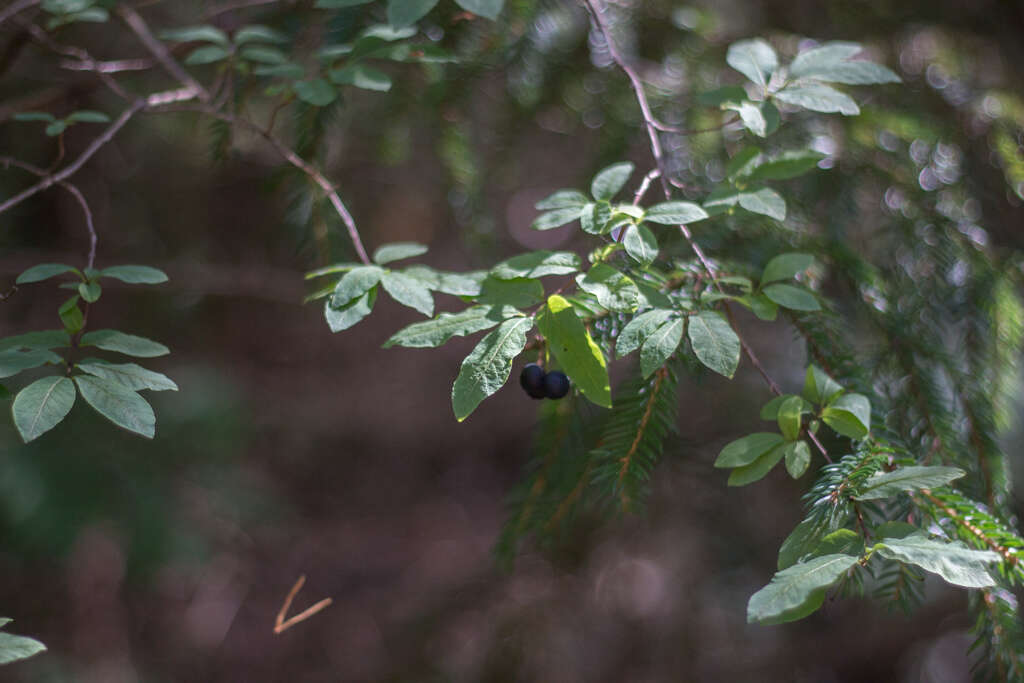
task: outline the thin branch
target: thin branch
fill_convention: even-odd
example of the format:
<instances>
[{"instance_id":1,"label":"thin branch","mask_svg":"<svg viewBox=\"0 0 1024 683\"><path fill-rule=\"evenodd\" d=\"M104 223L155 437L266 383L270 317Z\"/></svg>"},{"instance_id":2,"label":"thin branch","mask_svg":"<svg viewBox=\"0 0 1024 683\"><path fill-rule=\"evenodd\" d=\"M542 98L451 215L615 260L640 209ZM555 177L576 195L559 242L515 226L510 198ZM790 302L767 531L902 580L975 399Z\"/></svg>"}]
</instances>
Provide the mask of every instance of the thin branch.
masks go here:
<instances>
[{"instance_id":1,"label":"thin branch","mask_svg":"<svg viewBox=\"0 0 1024 683\"><path fill-rule=\"evenodd\" d=\"M131 106L126 109L96 138L87 147L75 160L56 173L44 176L40 181L0 204L0 214L38 193L64 181L83 167L100 148L111 141L135 114L142 110L194 98L198 94L190 87L176 90L156 93L144 98L137 99Z\"/></svg>"},{"instance_id":2,"label":"thin branch","mask_svg":"<svg viewBox=\"0 0 1024 683\"><path fill-rule=\"evenodd\" d=\"M73 58L86 70L92 71L98 74L103 83L121 98L131 101L133 96L126 92L109 73L97 68L92 68L102 63L95 59L85 50L76 46L72 46L59 43L51 38L48 33L32 22L18 19L15 21L29 33L34 40L52 51L65 56ZM67 62L61 62L63 66Z\"/></svg>"},{"instance_id":3,"label":"thin branch","mask_svg":"<svg viewBox=\"0 0 1024 683\"><path fill-rule=\"evenodd\" d=\"M309 618L324 609L332 603L332 598L326 598L318 602L295 616L285 619L285 616L290 608L293 600L305 582L305 576L301 575L287 595L283 604L276 617L273 632L279 634L291 627Z\"/></svg>"},{"instance_id":4,"label":"thin branch","mask_svg":"<svg viewBox=\"0 0 1024 683\"><path fill-rule=\"evenodd\" d=\"M200 101L206 103L211 99L207 90L186 71L174 58L164 44L154 37L144 19L130 6L123 4L118 6L117 12L154 57L169 74L186 86L195 90Z\"/></svg>"},{"instance_id":5,"label":"thin branch","mask_svg":"<svg viewBox=\"0 0 1024 683\"><path fill-rule=\"evenodd\" d=\"M635 194L633 202L634 206L638 205L649 188L651 182L659 177L661 173L660 169L656 168L646 174L643 179Z\"/></svg>"},{"instance_id":6,"label":"thin branch","mask_svg":"<svg viewBox=\"0 0 1024 683\"><path fill-rule=\"evenodd\" d=\"M327 196L334 209L344 223L357 255L363 264L369 264L370 260L361 239L355 220L340 197L335 186L316 168L301 157L281 140L260 126L245 118L226 113L209 106L186 107L181 111L195 111L225 121L234 125L239 125L259 135L269 142L284 159L308 176Z\"/></svg>"},{"instance_id":7,"label":"thin branch","mask_svg":"<svg viewBox=\"0 0 1024 683\"><path fill-rule=\"evenodd\" d=\"M152 60L146 59L129 59L105 61L98 61L92 58L85 60L63 60L58 64L61 68L78 71L89 71L97 73L106 74L128 71L138 71L150 69L154 66Z\"/></svg>"},{"instance_id":8,"label":"thin branch","mask_svg":"<svg viewBox=\"0 0 1024 683\"><path fill-rule=\"evenodd\" d=\"M6 8L0 11L0 24L12 17L16 14L24 10L34 6L40 4L41 0L22 0L14 2Z\"/></svg>"},{"instance_id":9,"label":"thin branch","mask_svg":"<svg viewBox=\"0 0 1024 683\"><path fill-rule=\"evenodd\" d=\"M60 181L58 184L72 194L83 210L90 241L90 246L88 254L86 268L92 268L94 264L98 239L94 224L91 210L84 196L76 186L66 181ZM0 157L0 163L6 168L13 166L21 169L40 177L47 177L48 171L11 157Z\"/></svg>"}]
</instances>

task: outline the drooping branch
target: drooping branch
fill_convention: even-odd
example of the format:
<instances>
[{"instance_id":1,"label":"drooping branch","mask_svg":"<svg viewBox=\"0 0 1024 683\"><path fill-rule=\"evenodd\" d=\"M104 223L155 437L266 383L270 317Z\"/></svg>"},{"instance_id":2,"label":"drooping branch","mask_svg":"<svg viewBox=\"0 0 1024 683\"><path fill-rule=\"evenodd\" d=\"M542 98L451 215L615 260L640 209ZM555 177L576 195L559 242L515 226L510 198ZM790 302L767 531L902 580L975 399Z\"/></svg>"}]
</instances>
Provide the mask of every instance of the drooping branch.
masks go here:
<instances>
[{"instance_id":1,"label":"drooping branch","mask_svg":"<svg viewBox=\"0 0 1024 683\"><path fill-rule=\"evenodd\" d=\"M188 111L195 111L244 128L259 135L272 145L282 158L309 177L325 194L344 224L357 255L363 264L369 264L370 260L361 239L355 220L347 208L334 185L314 166L301 157L279 138L264 128L245 118L221 111L211 106L200 106L184 109Z\"/></svg>"},{"instance_id":2,"label":"drooping branch","mask_svg":"<svg viewBox=\"0 0 1024 683\"><path fill-rule=\"evenodd\" d=\"M659 122L653 114L642 80L636 70L630 66L615 44L603 10L596 4L601 0L584 0L587 7L614 63L625 73L633 89L644 120L644 127L649 137L651 152L656 164L661 185L666 199L671 199L671 187L658 130L668 130L672 128ZM765 380L774 395L782 395L781 388L771 377L760 362L752 348L738 332L728 303L723 303L731 325L739 338L743 352ZM716 269L694 238L692 233L686 224L679 224L678 228L712 283L719 291L723 291L717 277ZM825 458L831 462L828 453L817 437L808 431L808 435Z\"/></svg>"}]
</instances>

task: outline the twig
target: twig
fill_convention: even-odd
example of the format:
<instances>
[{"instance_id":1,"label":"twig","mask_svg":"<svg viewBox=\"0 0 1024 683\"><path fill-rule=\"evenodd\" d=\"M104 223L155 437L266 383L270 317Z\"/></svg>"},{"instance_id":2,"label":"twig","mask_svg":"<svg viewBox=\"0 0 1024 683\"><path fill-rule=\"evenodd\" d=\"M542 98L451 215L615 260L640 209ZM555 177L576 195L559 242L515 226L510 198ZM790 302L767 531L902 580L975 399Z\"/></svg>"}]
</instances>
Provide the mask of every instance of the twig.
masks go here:
<instances>
[{"instance_id":1,"label":"twig","mask_svg":"<svg viewBox=\"0 0 1024 683\"><path fill-rule=\"evenodd\" d=\"M66 181L61 181L57 183L72 194L82 209L85 217L90 243L86 267L93 268L98 239L93 220L92 213L84 196L76 186ZM25 162L9 157L0 157L0 163L6 168L12 166L20 168L39 177L46 177L48 172Z\"/></svg>"},{"instance_id":2,"label":"twig","mask_svg":"<svg viewBox=\"0 0 1024 683\"><path fill-rule=\"evenodd\" d=\"M276 617L273 632L279 634L291 627L309 618L324 609L332 603L332 598L326 598L320 601L296 615L287 619L284 618L291 606L293 600L305 582L305 576L301 575L287 595L281 608Z\"/></svg>"},{"instance_id":3,"label":"twig","mask_svg":"<svg viewBox=\"0 0 1024 683\"><path fill-rule=\"evenodd\" d=\"M41 0L22 0L14 2L6 8L0 11L0 24L12 17L16 14L24 10L34 6L40 4Z\"/></svg>"},{"instance_id":4,"label":"twig","mask_svg":"<svg viewBox=\"0 0 1024 683\"><path fill-rule=\"evenodd\" d=\"M74 161L55 174L44 175L40 181L0 204L0 214L38 193L64 181L78 171L102 147L109 142L127 123L135 114L142 110L194 98L198 93L189 87L177 90L155 93L147 97L137 99L126 109L96 138L87 147Z\"/></svg>"},{"instance_id":5,"label":"twig","mask_svg":"<svg viewBox=\"0 0 1024 683\"><path fill-rule=\"evenodd\" d=\"M120 97L126 100L132 100L133 96L126 92L108 72L94 67L102 63L95 59L85 50L76 46L72 46L59 43L51 38L43 29L29 21L16 19L16 23L26 30L36 42L59 54L76 59L85 70L92 71L98 74L103 83Z\"/></svg>"},{"instance_id":6,"label":"twig","mask_svg":"<svg viewBox=\"0 0 1024 683\"><path fill-rule=\"evenodd\" d=\"M196 91L200 101L206 103L211 98L207 90L186 71L172 56L166 46L154 37L144 19L131 7L125 4L120 4L117 9L118 13L133 32L154 57L169 74L186 86Z\"/></svg>"},{"instance_id":7,"label":"twig","mask_svg":"<svg viewBox=\"0 0 1024 683\"><path fill-rule=\"evenodd\" d=\"M633 202L634 206L638 205L649 188L652 181L660 176L661 172L657 167L646 174L635 194Z\"/></svg>"},{"instance_id":8,"label":"twig","mask_svg":"<svg viewBox=\"0 0 1024 683\"><path fill-rule=\"evenodd\" d=\"M153 62L148 59L129 59L106 61L100 61L90 58L85 60L64 60L59 63L60 67L68 70L85 71L106 74L128 71L139 71L153 68Z\"/></svg>"}]
</instances>

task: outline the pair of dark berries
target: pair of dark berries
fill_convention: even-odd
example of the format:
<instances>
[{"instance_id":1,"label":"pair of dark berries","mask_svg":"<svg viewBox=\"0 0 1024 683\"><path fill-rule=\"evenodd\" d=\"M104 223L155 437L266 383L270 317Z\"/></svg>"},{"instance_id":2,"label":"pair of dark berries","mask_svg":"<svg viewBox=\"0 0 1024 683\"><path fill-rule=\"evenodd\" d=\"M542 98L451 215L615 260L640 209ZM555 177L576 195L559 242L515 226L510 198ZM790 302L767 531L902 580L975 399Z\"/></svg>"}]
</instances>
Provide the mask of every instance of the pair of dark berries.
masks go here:
<instances>
[{"instance_id":1,"label":"pair of dark berries","mask_svg":"<svg viewBox=\"0 0 1024 683\"><path fill-rule=\"evenodd\" d=\"M535 363L524 366L520 376L521 385L528 395L535 399L560 399L568 393L570 386L570 382L567 376L561 371L556 371L545 373L542 367Z\"/></svg>"}]
</instances>

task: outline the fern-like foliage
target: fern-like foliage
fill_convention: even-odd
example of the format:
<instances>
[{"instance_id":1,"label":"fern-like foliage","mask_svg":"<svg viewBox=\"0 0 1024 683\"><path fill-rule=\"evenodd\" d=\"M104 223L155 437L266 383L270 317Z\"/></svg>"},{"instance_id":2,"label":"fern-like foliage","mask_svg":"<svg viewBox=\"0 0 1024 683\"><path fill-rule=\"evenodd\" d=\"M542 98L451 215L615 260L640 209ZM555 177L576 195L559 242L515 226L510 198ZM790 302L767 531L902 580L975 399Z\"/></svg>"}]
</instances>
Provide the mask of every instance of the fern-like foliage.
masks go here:
<instances>
[{"instance_id":1,"label":"fern-like foliage","mask_svg":"<svg viewBox=\"0 0 1024 683\"><path fill-rule=\"evenodd\" d=\"M637 375L623 384L619 391L619 397L604 428L599 445L589 454L594 464L593 483L604 493L608 493L622 511L629 512L643 502L651 472L662 454L665 438L675 432L678 415L677 390L679 379L677 370L670 361L660 368L649 378L645 379Z\"/></svg>"}]
</instances>

